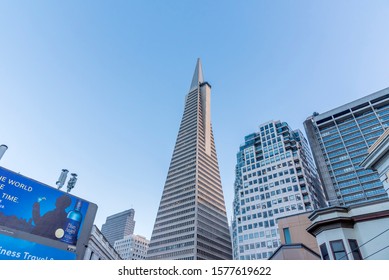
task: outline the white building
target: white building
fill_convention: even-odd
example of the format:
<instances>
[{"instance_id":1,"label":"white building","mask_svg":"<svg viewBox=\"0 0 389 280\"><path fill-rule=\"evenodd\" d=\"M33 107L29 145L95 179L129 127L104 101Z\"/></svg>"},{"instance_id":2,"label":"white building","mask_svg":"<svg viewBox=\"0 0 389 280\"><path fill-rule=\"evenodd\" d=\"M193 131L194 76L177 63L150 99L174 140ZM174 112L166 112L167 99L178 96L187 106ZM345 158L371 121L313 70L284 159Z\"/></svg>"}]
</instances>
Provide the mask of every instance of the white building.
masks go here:
<instances>
[{"instance_id":1,"label":"white building","mask_svg":"<svg viewBox=\"0 0 389 280\"><path fill-rule=\"evenodd\" d=\"M383 199L378 201L373 201L357 204L347 207L334 206L314 211L309 217L312 222L311 226L307 228L308 232L315 236L321 252L322 259L327 260L365 259L372 260L389 260L389 199Z\"/></svg>"},{"instance_id":2,"label":"white building","mask_svg":"<svg viewBox=\"0 0 389 280\"><path fill-rule=\"evenodd\" d=\"M271 121L260 125L259 131L246 136L245 143L241 146L237 155L236 176L234 189L235 193L233 205L234 214L232 225L234 259L246 260L259 259L268 259L281 244L277 223L278 218L314 210L326 206L323 191L313 161L307 141L299 130L292 130L286 122Z\"/></svg>"},{"instance_id":3,"label":"white building","mask_svg":"<svg viewBox=\"0 0 389 280\"><path fill-rule=\"evenodd\" d=\"M119 260L123 259L120 256L109 243L108 241L97 227L95 224L92 228L91 234L85 251L84 260Z\"/></svg>"},{"instance_id":4,"label":"white building","mask_svg":"<svg viewBox=\"0 0 389 280\"><path fill-rule=\"evenodd\" d=\"M123 259L128 260L141 260L146 259L148 249L150 241L145 238L145 237L138 235L127 235L129 236L125 236L123 239L117 240L115 241L114 246L115 250L120 254Z\"/></svg>"}]
</instances>

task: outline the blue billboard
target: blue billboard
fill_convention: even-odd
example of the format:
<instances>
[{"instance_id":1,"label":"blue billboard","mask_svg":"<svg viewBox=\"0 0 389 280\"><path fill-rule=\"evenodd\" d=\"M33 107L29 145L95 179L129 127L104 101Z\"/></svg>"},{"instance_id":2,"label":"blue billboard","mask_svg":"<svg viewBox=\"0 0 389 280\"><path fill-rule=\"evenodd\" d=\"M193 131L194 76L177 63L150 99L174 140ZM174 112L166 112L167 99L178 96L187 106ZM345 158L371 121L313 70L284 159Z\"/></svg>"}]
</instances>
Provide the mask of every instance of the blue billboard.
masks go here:
<instances>
[{"instance_id":1,"label":"blue billboard","mask_svg":"<svg viewBox=\"0 0 389 280\"><path fill-rule=\"evenodd\" d=\"M1 235L5 235L15 241L10 244L18 244L19 240L25 240L24 244L36 244L35 247L39 247L39 244L65 251L64 254L55 254L56 258L60 256L64 259L74 259L75 255L79 255L83 252L88 239L97 209L96 205L74 196L4 168L0 167L0 242L7 238ZM4 255L0 254L0 259L3 259ZM71 251L73 255L67 254Z\"/></svg>"},{"instance_id":2,"label":"blue billboard","mask_svg":"<svg viewBox=\"0 0 389 280\"><path fill-rule=\"evenodd\" d=\"M76 259L76 254L72 252L59 249L29 241L0 234L0 259L5 260L67 260Z\"/></svg>"}]
</instances>

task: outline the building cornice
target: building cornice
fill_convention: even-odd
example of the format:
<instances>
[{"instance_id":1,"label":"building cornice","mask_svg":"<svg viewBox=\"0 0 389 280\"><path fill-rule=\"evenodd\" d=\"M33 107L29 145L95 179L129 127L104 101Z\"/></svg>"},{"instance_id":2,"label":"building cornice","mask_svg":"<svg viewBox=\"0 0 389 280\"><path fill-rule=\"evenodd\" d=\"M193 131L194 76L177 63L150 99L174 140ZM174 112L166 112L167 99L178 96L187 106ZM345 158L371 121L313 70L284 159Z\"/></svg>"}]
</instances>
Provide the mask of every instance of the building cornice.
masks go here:
<instances>
[{"instance_id":1,"label":"building cornice","mask_svg":"<svg viewBox=\"0 0 389 280\"><path fill-rule=\"evenodd\" d=\"M328 230L339 228L353 228L356 223L364 222L379 219L385 218L389 218L389 209L379 211L347 217L335 217L330 219L320 220L315 222L306 229L309 233L315 237L322 232ZM334 211L329 211L332 209L325 209L326 211L319 213L315 217L315 220L321 214L328 214L336 212Z\"/></svg>"},{"instance_id":2,"label":"building cornice","mask_svg":"<svg viewBox=\"0 0 389 280\"><path fill-rule=\"evenodd\" d=\"M349 211L347 207L337 206L331 206L333 207L329 207L316 210L309 215L308 217L311 221L315 220L318 216L327 214L331 214L335 212L348 213L348 211Z\"/></svg>"},{"instance_id":3,"label":"building cornice","mask_svg":"<svg viewBox=\"0 0 389 280\"><path fill-rule=\"evenodd\" d=\"M305 230L315 237L319 234L324 231L340 228L353 228L355 223L354 219L349 217L338 217L321 221L319 221L314 223Z\"/></svg>"},{"instance_id":4,"label":"building cornice","mask_svg":"<svg viewBox=\"0 0 389 280\"><path fill-rule=\"evenodd\" d=\"M368 102L373 99L375 99L385 95L389 93L389 87L386 88L381 90L373 93L361 98L338 107L329 111L320 114L316 116L313 116L313 121L317 122L324 119L328 117L330 117L343 111L352 109L357 106L366 102Z\"/></svg>"}]
</instances>

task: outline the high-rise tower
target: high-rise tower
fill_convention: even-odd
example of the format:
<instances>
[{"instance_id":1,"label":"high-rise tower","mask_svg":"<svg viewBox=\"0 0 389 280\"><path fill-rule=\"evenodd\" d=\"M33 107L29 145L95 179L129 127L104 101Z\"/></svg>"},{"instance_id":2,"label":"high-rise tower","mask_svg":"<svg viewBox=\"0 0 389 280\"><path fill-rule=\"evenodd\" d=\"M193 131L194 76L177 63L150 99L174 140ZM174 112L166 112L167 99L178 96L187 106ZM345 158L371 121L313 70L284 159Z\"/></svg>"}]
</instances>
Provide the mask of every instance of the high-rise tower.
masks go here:
<instances>
[{"instance_id":1,"label":"high-rise tower","mask_svg":"<svg viewBox=\"0 0 389 280\"><path fill-rule=\"evenodd\" d=\"M307 141L300 130L294 130L285 122L271 121L260 125L258 132L247 135L237 154L236 177L234 189L235 193L233 205L234 211L234 218L232 224L234 255L234 259L246 260L259 259L266 259L271 256L280 244L280 235L277 223L278 218L301 213L326 206L322 187L318 177Z\"/></svg>"},{"instance_id":2,"label":"high-rise tower","mask_svg":"<svg viewBox=\"0 0 389 280\"><path fill-rule=\"evenodd\" d=\"M113 247L115 241L121 239L126 236L134 233L135 224L134 217L135 213L134 209L130 209L110 216L106 218L106 223L102 225L101 231L102 233Z\"/></svg>"},{"instance_id":3,"label":"high-rise tower","mask_svg":"<svg viewBox=\"0 0 389 280\"><path fill-rule=\"evenodd\" d=\"M368 149L384 132L389 126L389 87L321 114L315 113L304 122L306 132L326 195L330 205L346 206L386 198L387 194L376 171L359 166L368 154Z\"/></svg>"},{"instance_id":4,"label":"high-rise tower","mask_svg":"<svg viewBox=\"0 0 389 280\"><path fill-rule=\"evenodd\" d=\"M184 259L188 260L217 259L232 259L232 253L230 236L214 141L211 124L210 98L211 88L210 83L204 82L201 61L198 59L191 85L185 100L185 108L168 173L153 230L147 257L149 259Z\"/></svg>"}]
</instances>

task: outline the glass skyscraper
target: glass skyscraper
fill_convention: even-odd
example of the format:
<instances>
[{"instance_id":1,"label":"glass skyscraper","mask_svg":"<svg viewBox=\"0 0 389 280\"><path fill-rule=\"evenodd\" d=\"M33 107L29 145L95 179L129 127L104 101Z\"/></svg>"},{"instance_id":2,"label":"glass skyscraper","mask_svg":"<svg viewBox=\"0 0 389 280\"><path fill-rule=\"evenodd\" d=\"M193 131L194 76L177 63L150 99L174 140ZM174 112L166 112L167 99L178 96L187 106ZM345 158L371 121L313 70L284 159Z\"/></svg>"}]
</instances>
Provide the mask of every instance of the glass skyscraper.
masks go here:
<instances>
[{"instance_id":1,"label":"glass skyscraper","mask_svg":"<svg viewBox=\"0 0 389 280\"><path fill-rule=\"evenodd\" d=\"M246 136L245 143L241 146L237 155L236 174L234 188L233 216L232 226L234 259L248 260L253 259L267 259L281 243L277 225L277 218L300 213L326 206L322 189L307 141L300 130L292 130L286 122L271 121L260 125L259 131Z\"/></svg>"},{"instance_id":2,"label":"glass skyscraper","mask_svg":"<svg viewBox=\"0 0 389 280\"><path fill-rule=\"evenodd\" d=\"M368 149L383 133L389 124L389 88L379 91L329 111L321 114L315 113L304 122L307 135L325 192L330 205L336 205L345 206L368 201L380 199L388 196L387 195L379 178L377 173L369 169L365 169L359 165L368 154Z\"/></svg>"},{"instance_id":3,"label":"glass skyscraper","mask_svg":"<svg viewBox=\"0 0 389 280\"><path fill-rule=\"evenodd\" d=\"M185 100L185 107L173 154L153 230L147 257L154 260L163 259L197 260L208 259L232 259L232 253L230 236L214 141L211 123L210 101L211 87L208 83L204 82L201 61L198 60L190 88Z\"/></svg>"}]
</instances>

